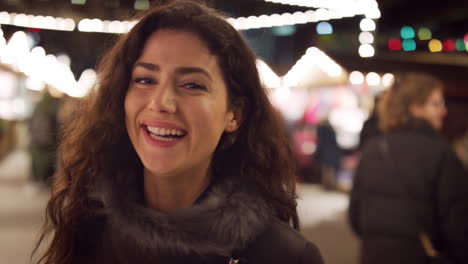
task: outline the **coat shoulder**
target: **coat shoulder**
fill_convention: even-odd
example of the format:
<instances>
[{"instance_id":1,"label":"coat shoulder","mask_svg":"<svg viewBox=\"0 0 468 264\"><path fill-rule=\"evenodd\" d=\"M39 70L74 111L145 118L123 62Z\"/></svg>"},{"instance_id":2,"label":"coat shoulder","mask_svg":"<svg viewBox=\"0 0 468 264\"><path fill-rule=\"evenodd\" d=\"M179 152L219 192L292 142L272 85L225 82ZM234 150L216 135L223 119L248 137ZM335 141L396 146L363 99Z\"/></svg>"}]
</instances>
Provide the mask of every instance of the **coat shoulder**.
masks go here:
<instances>
[{"instance_id":1,"label":"coat shoulder","mask_svg":"<svg viewBox=\"0 0 468 264\"><path fill-rule=\"evenodd\" d=\"M261 263L283 263L300 264L304 263L311 264L323 264L323 259L317 246L302 236L299 232L280 220L274 220L265 230L248 248L246 256L246 263L252 264Z\"/></svg>"}]
</instances>

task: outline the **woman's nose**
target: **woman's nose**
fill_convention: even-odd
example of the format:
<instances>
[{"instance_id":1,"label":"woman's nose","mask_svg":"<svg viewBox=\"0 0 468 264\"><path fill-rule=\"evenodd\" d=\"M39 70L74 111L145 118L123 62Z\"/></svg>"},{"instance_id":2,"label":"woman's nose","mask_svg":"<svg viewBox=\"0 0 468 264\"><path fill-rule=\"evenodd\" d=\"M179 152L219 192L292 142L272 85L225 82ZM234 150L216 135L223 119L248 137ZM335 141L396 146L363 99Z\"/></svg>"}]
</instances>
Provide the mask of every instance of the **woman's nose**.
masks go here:
<instances>
[{"instance_id":1,"label":"woman's nose","mask_svg":"<svg viewBox=\"0 0 468 264\"><path fill-rule=\"evenodd\" d=\"M154 92L151 96L149 104L149 110L156 111L162 113L175 113L177 108L175 88L171 85L162 83L157 87L156 87Z\"/></svg>"}]
</instances>

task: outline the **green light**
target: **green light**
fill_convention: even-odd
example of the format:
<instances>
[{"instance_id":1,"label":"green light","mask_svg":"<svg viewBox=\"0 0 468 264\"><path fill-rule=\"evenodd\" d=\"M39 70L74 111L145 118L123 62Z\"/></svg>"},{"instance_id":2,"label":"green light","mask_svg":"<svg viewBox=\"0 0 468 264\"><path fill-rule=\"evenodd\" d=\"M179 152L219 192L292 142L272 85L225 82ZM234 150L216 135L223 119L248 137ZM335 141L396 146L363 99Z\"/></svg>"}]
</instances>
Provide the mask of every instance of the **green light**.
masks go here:
<instances>
[{"instance_id":1,"label":"green light","mask_svg":"<svg viewBox=\"0 0 468 264\"><path fill-rule=\"evenodd\" d=\"M145 10L149 9L150 5L149 1L147 0L136 0L134 4L134 9L137 10Z\"/></svg>"},{"instance_id":2,"label":"green light","mask_svg":"<svg viewBox=\"0 0 468 264\"><path fill-rule=\"evenodd\" d=\"M71 0L71 3L75 5L82 5L86 4L86 0Z\"/></svg>"},{"instance_id":3,"label":"green light","mask_svg":"<svg viewBox=\"0 0 468 264\"><path fill-rule=\"evenodd\" d=\"M430 40L432 38L432 34L430 30L427 28L425 27L421 27L423 28L420 28L418 32L418 36L420 40Z\"/></svg>"},{"instance_id":4,"label":"green light","mask_svg":"<svg viewBox=\"0 0 468 264\"><path fill-rule=\"evenodd\" d=\"M459 51L464 51L466 50L466 46L464 40L462 39L457 39L456 42L456 50Z\"/></svg>"},{"instance_id":5,"label":"green light","mask_svg":"<svg viewBox=\"0 0 468 264\"><path fill-rule=\"evenodd\" d=\"M402 46L404 51L414 51L416 48L416 42L412 39L407 39L403 40Z\"/></svg>"},{"instance_id":6,"label":"green light","mask_svg":"<svg viewBox=\"0 0 468 264\"><path fill-rule=\"evenodd\" d=\"M408 26L404 26L401 30L400 33L402 38L405 39L410 39L415 37L415 33L412 27Z\"/></svg>"}]
</instances>

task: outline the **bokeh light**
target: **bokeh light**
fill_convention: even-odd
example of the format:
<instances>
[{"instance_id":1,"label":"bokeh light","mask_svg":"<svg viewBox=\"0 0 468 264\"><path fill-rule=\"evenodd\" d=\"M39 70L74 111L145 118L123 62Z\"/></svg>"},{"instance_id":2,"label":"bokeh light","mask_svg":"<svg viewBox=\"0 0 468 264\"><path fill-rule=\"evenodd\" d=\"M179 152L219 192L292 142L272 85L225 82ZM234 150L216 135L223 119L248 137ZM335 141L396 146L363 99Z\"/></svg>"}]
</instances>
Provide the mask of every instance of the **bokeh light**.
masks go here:
<instances>
[{"instance_id":1,"label":"bokeh light","mask_svg":"<svg viewBox=\"0 0 468 264\"><path fill-rule=\"evenodd\" d=\"M404 51L412 51L416 50L416 42L412 39L404 39L402 43L402 47Z\"/></svg>"},{"instance_id":2,"label":"bokeh light","mask_svg":"<svg viewBox=\"0 0 468 264\"><path fill-rule=\"evenodd\" d=\"M440 40L436 39L433 39L429 42L428 47L429 45L429 50L432 52L438 52L442 51L442 44Z\"/></svg>"},{"instance_id":3,"label":"bokeh light","mask_svg":"<svg viewBox=\"0 0 468 264\"><path fill-rule=\"evenodd\" d=\"M462 39L457 39L456 42L456 50L459 51L466 51L467 49L465 41Z\"/></svg>"},{"instance_id":4,"label":"bokeh light","mask_svg":"<svg viewBox=\"0 0 468 264\"><path fill-rule=\"evenodd\" d=\"M332 34L333 32L333 28L331 24L327 22L321 22L317 24L316 29L317 30L317 34L321 35L328 34Z\"/></svg>"},{"instance_id":5,"label":"bokeh light","mask_svg":"<svg viewBox=\"0 0 468 264\"><path fill-rule=\"evenodd\" d=\"M405 26L401 28L400 34L403 39L411 39L415 37L415 32L413 28L409 26Z\"/></svg>"},{"instance_id":6,"label":"bokeh light","mask_svg":"<svg viewBox=\"0 0 468 264\"><path fill-rule=\"evenodd\" d=\"M372 19L364 18L366 19L362 19L360 23L360 29L363 31L374 31L376 29L376 25L374 21Z\"/></svg>"},{"instance_id":7,"label":"bokeh light","mask_svg":"<svg viewBox=\"0 0 468 264\"><path fill-rule=\"evenodd\" d=\"M446 51L455 51L456 47L455 41L451 39L447 39L443 41L443 50Z\"/></svg>"},{"instance_id":8,"label":"bokeh light","mask_svg":"<svg viewBox=\"0 0 468 264\"><path fill-rule=\"evenodd\" d=\"M374 42L374 37L372 33L370 32L361 32L359 36L359 40L361 44L370 44Z\"/></svg>"},{"instance_id":9,"label":"bokeh light","mask_svg":"<svg viewBox=\"0 0 468 264\"><path fill-rule=\"evenodd\" d=\"M432 33L429 29L425 27L421 27L418 31L418 38L421 40L430 40L432 37Z\"/></svg>"},{"instance_id":10,"label":"bokeh light","mask_svg":"<svg viewBox=\"0 0 468 264\"><path fill-rule=\"evenodd\" d=\"M380 77L377 73L373 72L369 72L366 76L366 81L369 86L376 86L380 84Z\"/></svg>"},{"instance_id":11,"label":"bokeh light","mask_svg":"<svg viewBox=\"0 0 468 264\"><path fill-rule=\"evenodd\" d=\"M364 76L361 72L357 71L354 71L350 73L349 78L350 83L356 85L363 84L364 82Z\"/></svg>"},{"instance_id":12,"label":"bokeh light","mask_svg":"<svg viewBox=\"0 0 468 264\"><path fill-rule=\"evenodd\" d=\"M358 51L360 56L363 57L370 57L374 56L375 52L374 47L372 45L368 44L361 44Z\"/></svg>"},{"instance_id":13,"label":"bokeh light","mask_svg":"<svg viewBox=\"0 0 468 264\"><path fill-rule=\"evenodd\" d=\"M402 44L400 39L395 38L391 38L390 40L389 38L388 44L388 48L393 51L400 50L402 49Z\"/></svg>"},{"instance_id":14,"label":"bokeh light","mask_svg":"<svg viewBox=\"0 0 468 264\"><path fill-rule=\"evenodd\" d=\"M390 73L387 73L383 75L382 79L382 83L384 87L388 87L392 85L394 82L394 75Z\"/></svg>"}]
</instances>

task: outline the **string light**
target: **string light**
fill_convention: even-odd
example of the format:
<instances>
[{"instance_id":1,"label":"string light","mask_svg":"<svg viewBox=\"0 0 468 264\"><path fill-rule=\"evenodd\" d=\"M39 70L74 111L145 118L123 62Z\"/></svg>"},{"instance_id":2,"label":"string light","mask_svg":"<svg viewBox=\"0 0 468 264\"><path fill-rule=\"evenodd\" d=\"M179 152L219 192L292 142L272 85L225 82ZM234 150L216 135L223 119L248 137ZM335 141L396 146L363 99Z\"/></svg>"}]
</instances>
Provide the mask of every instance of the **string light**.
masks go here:
<instances>
[{"instance_id":1,"label":"string light","mask_svg":"<svg viewBox=\"0 0 468 264\"><path fill-rule=\"evenodd\" d=\"M409 26L405 26L400 30L400 34L403 39L411 39L415 37L415 32L413 28Z\"/></svg>"},{"instance_id":2,"label":"string light","mask_svg":"<svg viewBox=\"0 0 468 264\"><path fill-rule=\"evenodd\" d=\"M316 28L317 34L322 35L328 34L332 34L333 32L333 28L331 24L327 22L321 22L317 24Z\"/></svg>"},{"instance_id":3,"label":"string light","mask_svg":"<svg viewBox=\"0 0 468 264\"><path fill-rule=\"evenodd\" d=\"M356 85L363 84L364 82L364 76L361 72L357 71L354 71L350 73L349 78L351 84Z\"/></svg>"},{"instance_id":4,"label":"string light","mask_svg":"<svg viewBox=\"0 0 468 264\"><path fill-rule=\"evenodd\" d=\"M432 34L430 30L431 29L425 28L427 27L423 27L418 30L418 38L421 40L429 40L432 38Z\"/></svg>"},{"instance_id":5,"label":"string light","mask_svg":"<svg viewBox=\"0 0 468 264\"><path fill-rule=\"evenodd\" d=\"M360 25L360 29L363 31L374 31L376 29L376 25L374 21L371 19L365 18L361 20Z\"/></svg>"},{"instance_id":6,"label":"string light","mask_svg":"<svg viewBox=\"0 0 468 264\"><path fill-rule=\"evenodd\" d=\"M401 50L402 48L402 44L400 39L395 38L391 38L390 40L389 38L388 44L388 48L393 51Z\"/></svg>"},{"instance_id":7,"label":"string light","mask_svg":"<svg viewBox=\"0 0 468 264\"><path fill-rule=\"evenodd\" d=\"M402 43L402 47L404 51L414 51L416 48L416 42L412 39L404 39Z\"/></svg>"},{"instance_id":8,"label":"string light","mask_svg":"<svg viewBox=\"0 0 468 264\"><path fill-rule=\"evenodd\" d=\"M443 50L446 51L454 51L456 49L456 45L454 41L451 39L446 39L445 41L444 39L442 46L443 46Z\"/></svg>"},{"instance_id":9,"label":"string light","mask_svg":"<svg viewBox=\"0 0 468 264\"><path fill-rule=\"evenodd\" d=\"M365 58L366 57L370 57L374 56L375 52L374 47L372 45L368 44L361 44L358 51L360 56Z\"/></svg>"},{"instance_id":10,"label":"string light","mask_svg":"<svg viewBox=\"0 0 468 264\"><path fill-rule=\"evenodd\" d=\"M430 51L433 52L438 52L442 51L442 44L440 40L436 39L432 39L429 43L428 46Z\"/></svg>"},{"instance_id":11,"label":"string light","mask_svg":"<svg viewBox=\"0 0 468 264\"><path fill-rule=\"evenodd\" d=\"M373 72L369 72L366 76L366 81L369 86L376 86L380 84L380 77L377 73Z\"/></svg>"},{"instance_id":12,"label":"string light","mask_svg":"<svg viewBox=\"0 0 468 264\"><path fill-rule=\"evenodd\" d=\"M20 27L34 28L41 29L57 30L64 31L73 31L75 28L75 23L73 19L69 18L56 17L48 16L38 16L23 14L9 13L4 11L0 13L0 24L5 24Z\"/></svg>"},{"instance_id":13,"label":"string light","mask_svg":"<svg viewBox=\"0 0 468 264\"><path fill-rule=\"evenodd\" d=\"M365 32L361 32L359 36L359 40L361 44L372 44L374 41L374 37L371 32L363 31Z\"/></svg>"}]
</instances>

